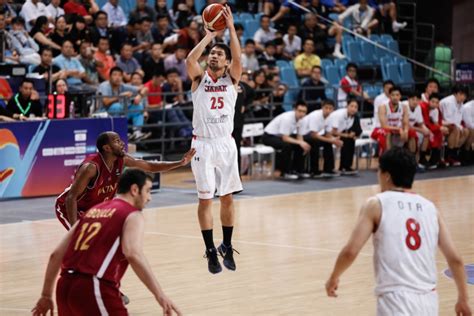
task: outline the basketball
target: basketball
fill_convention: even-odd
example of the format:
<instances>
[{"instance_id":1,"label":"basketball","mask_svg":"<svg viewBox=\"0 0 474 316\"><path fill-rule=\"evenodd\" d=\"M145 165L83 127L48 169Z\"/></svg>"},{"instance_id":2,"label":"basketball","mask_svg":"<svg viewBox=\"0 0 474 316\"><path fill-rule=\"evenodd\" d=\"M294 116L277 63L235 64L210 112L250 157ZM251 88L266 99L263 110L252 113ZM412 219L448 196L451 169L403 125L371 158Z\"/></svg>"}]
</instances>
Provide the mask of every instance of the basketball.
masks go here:
<instances>
[{"instance_id":1,"label":"basketball","mask_svg":"<svg viewBox=\"0 0 474 316\"><path fill-rule=\"evenodd\" d=\"M212 31L220 31L226 29L226 21L225 17L223 13L224 6L220 4L216 3L208 6L204 10L202 15L204 24L206 28Z\"/></svg>"}]
</instances>

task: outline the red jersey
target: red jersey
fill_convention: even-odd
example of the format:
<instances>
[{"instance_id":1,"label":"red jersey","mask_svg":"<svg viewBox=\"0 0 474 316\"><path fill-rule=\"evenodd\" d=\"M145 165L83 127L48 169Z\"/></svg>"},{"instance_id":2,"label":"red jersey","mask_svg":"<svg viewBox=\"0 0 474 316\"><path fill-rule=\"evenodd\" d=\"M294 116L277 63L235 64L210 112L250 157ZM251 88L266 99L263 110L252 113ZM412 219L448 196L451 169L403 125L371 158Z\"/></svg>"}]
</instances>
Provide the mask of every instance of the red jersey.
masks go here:
<instances>
[{"instance_id":1,"label":"red jersey","mask_svg":"<svg viewBox=\"0 0 474 316\"><path fill-rule=\"evenodd\" d=\"M122 199L112 199L114 200L104 202L87 211L80 220L66 251L62 264L62 274L77 273L94 276L101 280L113 282L116 287L119 287L120 281L124 274L129 264L122 251L121 242L121 238L125 221L130 214L139 210Z\"/></svg>"},{"instance_id":2,"label":"red jersey","mask_svg":"<svg viewBox=\"0 0 474 316\"><path fill-rule=\"evenodd\" d=\"M442 125L442 115L440 110L438 109L430 109L429 103L423 101L419 103L419 104L421 108L424 122L428 129L432 131L432 132L439 131Z\"/></svg>"},{"instance_id":3,"label":"red jersey","mask_svg":"<svg viewBox=\"0 0 474 316\"><path fill-rule=\"evenodd\" d=\"M117 189L118 181L123 169L124 161L121 157L116 160L112 169L110 171L101 154L97 153L89 156L84 160L77 170L85 163L91 163L95 165L97 169L97 175L95 179L89 183L84 192L79 197L77 201L77 208L78 212L84 212L88 210L92 207L104 201L112 199L115 195ZM56 204L65 205L66 198L70 189L70 185L57 199Z\"/></svg>"}]
</instances>

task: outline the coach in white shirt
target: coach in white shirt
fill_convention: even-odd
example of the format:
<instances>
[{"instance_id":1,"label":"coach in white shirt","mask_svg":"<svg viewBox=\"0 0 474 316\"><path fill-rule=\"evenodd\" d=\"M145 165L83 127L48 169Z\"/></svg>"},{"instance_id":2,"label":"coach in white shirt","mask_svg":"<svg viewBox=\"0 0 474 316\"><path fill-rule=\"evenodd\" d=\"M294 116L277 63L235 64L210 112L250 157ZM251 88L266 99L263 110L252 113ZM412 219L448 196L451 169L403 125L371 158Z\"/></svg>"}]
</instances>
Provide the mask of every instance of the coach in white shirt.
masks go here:
<instances>
[{"instance_id":1,"label":"coach in white shirt","mask_svg":"<svg viewBox=\"0 0 474 316\"><path fill-rule=\"evenodd\" d=\"M297 171L302 173L304 165L303 155L309 153L311 146L303 140L297 138L298 121L302 119L307 113L307 105L301 101L297 101L294 107L294 110L283 113L274 118L265 128L262 140L265 145L273 147L277 150L281 150L281 154L279 156L278 167L282 173L282 177L289 180L295 180L299 177L294 173ZM295 150L300 147L303 150Z\"/></svg>"},{"instance_id":2,"label":"coach in white shirt","mask_svg":"<svg viewBox=\"0 0 474 316\"><path fill-rule=\"evenodd\" d=\"M379 106L388 104L390 101L390 89L395 86L392 80L387 80L383 82L383 92L377 96L374 100L373 107L374 105L374 115L373 117L374 127L380 127L380 124L378 114Z\"/></svg>"},{"instance_id":3,"label":"coach in white shirt","mask_svg":"<svg viewBox=\"0 0 474 316\"><path fill-rule=\"evenodd\" d=\"M330 116L328 120L328 128L330 128L331 132L334 137L339 137L343 142L341 150L340 169L342 175L352 175L358 173L352 167L355 148L355 140L362 132L360 125L360 121L357 115L358 109L358 103L356 99L349 99L347 102L347 107L334 111Z\"/></svg>"},{"instance_id":4,"label":"coach in white shirt","mask_svg":"<svg viewBox=\"0 0 474 316\"><path fill-rule=\"evenodd\" d=\"M459 159L458 152L460 148L466 141L469 135L469 130L464 128L461 123L462 121L462 106L467 97L467 89L461 86L457 85L453 88L453 94L445 98L440 101L440 109L443 119L443 126L445 126L449 129L449 133L447 137L448 143L446 151L446 162L451 165L456 166L460 164Z\"/></svg>"},{"instance_id":5,"label":"coach in white shirt","mask_svg":"<svg viewBox=\"0 0 474 316\"><path fill-rule=\"evenodd\" d=\"M333 136L328 129L328 121L331 114L334 111L335 105L332 100L324 100L322 103L322 107L320 110L316 110L310 113L300 120L298 131L298 137L311 145L309 173L314 177L330 177L338 174L334 171L334 160L333 145L340 147L344 144L339 138ZM323 154L324 160L323 173L320 172L319 167L319 155L320 147L323 147Z\"/></svg>"},{"instance_id":6,"label":"coach in white shirt","mask_svg":"<svg viewBox=\"0 0 474 316\"><path fill-rule=\"evenodd\" d=\"M52 23L53 21L48 11L46 10L46 6L39 0L27 0L23 5L19 15L24 18L26 26L26 30L29 32L35 24L36 20L39 16L46 16Z\"/></svg>"},{"instance_id":7,"label":"coach in white shirt","mask_svg":"<svg viewBox=\"0 0 474 316\"><path fill-rule=\"evenodd\" d=\"M467 139L461 152L461 158L462 162L468 163L474 163L474 152L472 148L474 141L474 100L471 100L463 105L462 112L463 123L466 129L469 130L469 136Z\"/></svg>"}]
</instances>

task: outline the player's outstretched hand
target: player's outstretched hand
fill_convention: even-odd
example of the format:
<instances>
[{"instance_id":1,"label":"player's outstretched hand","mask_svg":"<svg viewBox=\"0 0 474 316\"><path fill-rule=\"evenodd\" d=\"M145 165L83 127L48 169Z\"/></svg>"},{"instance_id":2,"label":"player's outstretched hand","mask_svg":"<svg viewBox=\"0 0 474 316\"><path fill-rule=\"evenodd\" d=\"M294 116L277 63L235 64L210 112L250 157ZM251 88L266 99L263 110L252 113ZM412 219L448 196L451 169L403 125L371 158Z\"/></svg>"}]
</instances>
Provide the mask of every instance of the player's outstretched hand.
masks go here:
<instances>
[{"instance_id":1,"label":"player's outstretched hand","mask_svg":"<svg viewBox=\"0 0 474 316\"><path fill-rule=\"evenodd\" d=\"M212 39L216 37L217 33L217 32L209 30L207 27L204 27L206 34L206 36L210 37Z\"/></svg>"},{"instance_id":2,"label":"player's outstretched hand","mask_svg":"<svg viewBox=\"0 0 474 316\"><path fill-rule=\"evenodd\" d=\"M158 300L158 301L160 305L163 309L163 315L166 316L172 316L173 314L173 310L176 314L176 315L180 316L182 315L181 311L178 308L169 298L164 295L162 295Z\"/></svg>"},{"instance_id":3,"label":"player's outstretched hand","mask_svg":"<svg viewBox=\"0 0 474 316\"><path fill-rule=\"evenodd\" d=\"M327 295L330 297L337 297L337 293L336 292L338 288L339 279L335 279L331 278L326 282L326 286L325 284Z\"/></svg>"},{"instance_id":4,"label":"player's outstretched hand","mask_svg":"<svg viewBox=\"0 0 474 316\"><path fill-rule=\"evenodd\" d=\"M192 148L187 152L185 153L181 161L182 166L184 166L188 164L191 160L195 154L196 152L197 151L193 148Z\"/></svg>"},{"instance_id":5,"label":"player's outstretched hand","mask_svg":"<svg viewBox=\"0 0 474 316\"><path fill-rule=\"evenodd\" d=\"M226 20L226 26L229 28L233 28L234 26L234 21L232 13L230 7L227 5L225 5L222 11L224 16Z\"/></svg>"},{"instance_id":6,"label":"player's outstretched hand","mask_svg":"<svg viewBox=\"0 0 474 316\"><path fill-rule=\"evenodd\" d=\"M472 312L467 301L465 300L458 300L455 306L455 311L457 316L472 316Z\"/></svg>"},{"instance_id":7,"label":"player's outstretched hand","mask_svg":"<svg viewBox=\"0 0 474 316\"><path fill-rule=\"evenodd\" d=\"M49 297L42 296L38 301L35 306L32 310L33 316L46 316L48 312L49 311L50 311L50 315L53 315L54 309L54 304L52 298L47 298Z\"/></svg>"}]
</instances>

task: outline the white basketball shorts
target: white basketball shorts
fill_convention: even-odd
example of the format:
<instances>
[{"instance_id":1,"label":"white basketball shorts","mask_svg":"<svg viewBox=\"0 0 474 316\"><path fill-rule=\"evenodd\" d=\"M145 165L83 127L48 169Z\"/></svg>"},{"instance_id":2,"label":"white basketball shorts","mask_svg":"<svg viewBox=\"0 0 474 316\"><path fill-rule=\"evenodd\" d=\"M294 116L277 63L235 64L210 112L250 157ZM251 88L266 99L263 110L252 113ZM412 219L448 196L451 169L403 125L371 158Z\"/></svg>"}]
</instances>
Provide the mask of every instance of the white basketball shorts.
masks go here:
<instances>
[{"instance_id":1,"label":"white basketball shorts","mask_svg":"<svg viewBox=\"0 0 474 316\"><path fill-rule=\"evenodd\" d=\"M437 291L433 291L426 293L420 293L404 291L398 291L386 293L377 297L377 316L410 316L414 315L425 316L438 316L438 296Z\"/></svg>"},{"instance_id":2,"label":"white basketball shorts","mask_svg":"<svg viewBox=\"0 0 474 316\"><path fill-rule=\"evenodd\" d=\"M204 138L194 135L191 147L196 149L196 153L191 163L192 171L194 175L196 183L198 195L199 199L213 199L215 192L217 196L223 196L228 194L242 191L242 184L240 178L237 159L237 148L234 140L231 136L223 138Z\"/></svg>"}]
</instances>

